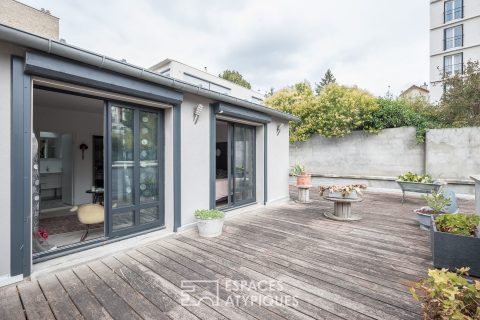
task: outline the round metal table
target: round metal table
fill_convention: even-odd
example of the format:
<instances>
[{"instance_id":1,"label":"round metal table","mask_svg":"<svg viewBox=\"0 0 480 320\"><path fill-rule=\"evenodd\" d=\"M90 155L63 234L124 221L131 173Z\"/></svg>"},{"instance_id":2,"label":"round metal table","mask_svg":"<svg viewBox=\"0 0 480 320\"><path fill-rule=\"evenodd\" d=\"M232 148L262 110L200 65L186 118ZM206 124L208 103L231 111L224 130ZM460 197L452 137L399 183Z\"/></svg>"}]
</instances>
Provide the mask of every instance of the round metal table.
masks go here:
<instances>
[{"instance_id":1,"label":"round metal table","mask_svg":"<svg viewBox=\"0 0 480 320\"><path fill-rule=\"evenodd\" d=\"M351 209L351 203L363 201L363 198L352 199L344 198L331 197L323 196L325 200L334 202L334 210L333 214L329 212L324 213L325 217L335 220L342 221L357 221L362 219L361 215L356 214L352 214Z\"/></svg>"}]
</instances>

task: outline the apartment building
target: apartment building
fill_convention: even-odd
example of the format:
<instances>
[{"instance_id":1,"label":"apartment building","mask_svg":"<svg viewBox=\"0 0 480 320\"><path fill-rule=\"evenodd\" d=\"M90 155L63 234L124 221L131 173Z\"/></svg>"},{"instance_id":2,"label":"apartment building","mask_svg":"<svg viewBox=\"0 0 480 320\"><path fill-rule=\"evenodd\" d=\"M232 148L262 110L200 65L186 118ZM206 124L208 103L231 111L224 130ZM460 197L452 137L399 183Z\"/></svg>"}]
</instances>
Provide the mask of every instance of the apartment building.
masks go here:
<instances>
[{"instance_id":1,"label":"apartment building","mask_svg":"<svg viewBox=\"0 0 480 320\"><path fill-rule=\"evenodd\" d=\"M480 0L430 0L430 94L432 103L440 100L443 93L446 89L441 80L443 74L450 75L463 72L464 65L470 60L480 60Z\"/></svg>"}]
</instances>

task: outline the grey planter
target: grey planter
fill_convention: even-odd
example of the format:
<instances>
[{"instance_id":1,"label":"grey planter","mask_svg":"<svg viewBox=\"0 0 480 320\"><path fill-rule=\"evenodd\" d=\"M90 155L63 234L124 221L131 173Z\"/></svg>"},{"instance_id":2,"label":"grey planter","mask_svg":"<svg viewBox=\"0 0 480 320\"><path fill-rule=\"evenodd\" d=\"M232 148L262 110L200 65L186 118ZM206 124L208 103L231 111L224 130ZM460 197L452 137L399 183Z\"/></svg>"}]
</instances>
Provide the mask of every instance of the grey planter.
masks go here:
<instances>
[{"instance_id":1,"label":"grey planter","mask_svg":"<svg viewBox=\"0 0 480 320\"><path fill-rule=\"evenodd\" d=\"M417 218L420 224L421 229L425 230L429 230L431 226L432 217L432 215L434 219L436 215L425 213L420 212L420 210L425 209L430 209L430 207L424 206L426 207L422 207L419 209L414 209L414 212L417 216ZM444 210L442 210L442 214L447 213L444 208ZM450 214L454 214L458 213L458 209L456 212Z\"/></svg>"},{"instance_id":2,"label":"grey planter","mask_svg":"<svg viewBox=\"0 0 480 320\"><path fill-rule=\"evenodd\" d=\"M455 268L470 267L469 275L480 277L480 238L476 237L470 237L441 232L437 230L432 216L432 226L430 230L431 234L431 247L434 267L439 268L447 268L454 271Z\"/></svg>"},{"instance_id":3,"label":"grey planter","mask_svg":"<svg viewBox=\"0 0 480 320\"><path fill-rule=\"evenodd\" d=\"M224 218L220 218L218 219L207 219L205 220L201 219L197 219L197 225L200 237L216 237L221 235L223 230L224 220Z\"/></svg>"},{"instance_id":4,"label":"grey planter","mask_svg":"<svg viewBox=\"0 0 480 320\"><path fill-rule=\"evenodd\" d=\"M421 229L428 230L430 229L431 225L432 218L432 214L429 214L420 212L420 210L424 209L428 209L430 207L421 207L423 208L413 210L415 211L413 212L416 213L418 221L419 221Z\"/></svg>"},{"instance_id":5,"label":"grey planter","mask_svg":"<svg viewBox=\"0 0 480 320\"><path fill-rule=\"evenodd\" d=\"M424 193L428 194L434 191L438 192L438 191L442 185L442 184L435 182L437 183L428 183L412 182L408 182L397 180L396 181L399 185L401 189L403 194L402 203L405 201L405 192L409 192Z\"/></svg>"}]
</instances>

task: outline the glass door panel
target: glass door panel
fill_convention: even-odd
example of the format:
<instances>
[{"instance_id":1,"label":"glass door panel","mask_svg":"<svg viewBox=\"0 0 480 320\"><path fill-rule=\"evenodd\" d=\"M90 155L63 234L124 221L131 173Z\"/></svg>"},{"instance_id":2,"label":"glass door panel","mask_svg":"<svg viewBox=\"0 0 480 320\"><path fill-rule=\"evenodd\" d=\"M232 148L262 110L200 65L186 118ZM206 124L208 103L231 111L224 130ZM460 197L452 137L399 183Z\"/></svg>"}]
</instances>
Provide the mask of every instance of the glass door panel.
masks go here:
<instances>
[{"instance_id":1,"label":"glass door panel","mask_svg":"<svg viewBox=\"0 0 480 320\"><path fill-rule=\"evenodd\" d=\"M158 117L156 113L146 112L142 111L140 114L140 202L143 203L158 201L158 177L159 173L158 164L158 153L157 149L158 139L158 129L157 127Z\"/></svg>"},{"instance_id":2,"label":"glass door panel","mask_svg":"<svg viewBox=\"0 0 480 320\"><path fill-rule=\"evenodd\" d=\"M233 157L232 174L232 201L234 205L238 205L255 201L255 127L233 124L233 136L232 153Z\"/></svg>"},{"instance_id":3,"label":"glass door panel","mask_svg":"<svg viewBox=\"0 0 480 320\"><path fill-rule=\"evenodd\" d=\"M134 201L134 188L133 184L134 164L134 150L133 146L134 132L134 109L111 106L111 141L112 151L111 155L112 167L112 189L112 208L118 208L132 205Z\"/></svg>"},{"instance_id":4,"label":"glass door panel","mask_svg":"<svg viewBox=\"0 0 480 320\"><path fill-rule=\"evenodd\" d=\"M163 134L163 110L145 110L141 108L120 106L112 103L109 108L110 136L110 150L111 154L109 158L110 177L109 182L111 198L107 202L110 210L109 217L109 234L113 233L120 235L131 233L162 225L164 221L163 208L163 169L163 153L164 147Z\"/></svg>"}]
</instances>

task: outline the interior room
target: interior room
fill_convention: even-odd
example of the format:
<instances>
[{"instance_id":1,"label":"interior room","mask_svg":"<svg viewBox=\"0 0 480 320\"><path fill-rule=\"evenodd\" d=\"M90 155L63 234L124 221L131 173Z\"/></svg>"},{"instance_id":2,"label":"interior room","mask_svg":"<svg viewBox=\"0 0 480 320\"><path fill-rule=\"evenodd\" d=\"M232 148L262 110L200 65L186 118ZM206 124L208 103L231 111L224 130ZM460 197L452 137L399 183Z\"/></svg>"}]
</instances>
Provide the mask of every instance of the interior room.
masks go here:
<instances>
[{"instance_id":1,"label":"interior room","mask_svg":"<svg viewBox=\"0 0 480 320\"><path fill-rule=\"evenodd\" d=\"M103 134L104 118L104 101L45 88L35 87L33 91L33 131L35 136L32 140L33 150L33 210L32 214L33 242L33 254L39 254L104 236L104 212L103 208L104 166Z\"/></svg>"},{"instance_id":2,"label":"interior room","mask_svg":"<svg viewBox=\"0 0 480 320\"><path fill-rule=\"evenodd\" d=\"M217 208L222 207L228 205L229 184L228 169L229 164L228 131L228 123L223 121L216 121L216 187L215 192L216 206Z\"/></svg>"}]
</instances>

